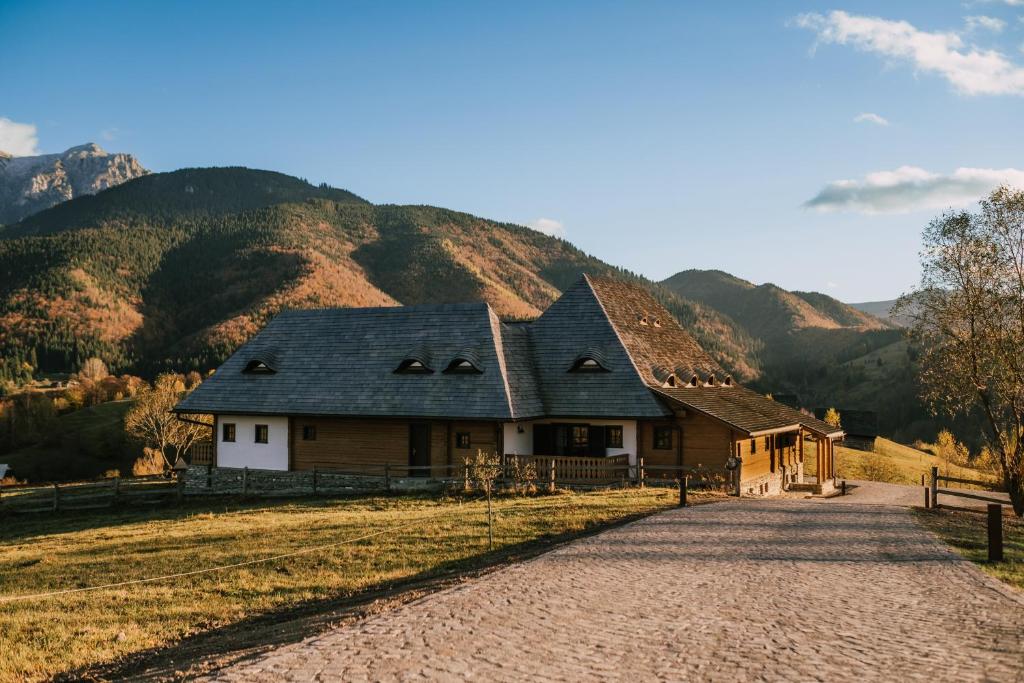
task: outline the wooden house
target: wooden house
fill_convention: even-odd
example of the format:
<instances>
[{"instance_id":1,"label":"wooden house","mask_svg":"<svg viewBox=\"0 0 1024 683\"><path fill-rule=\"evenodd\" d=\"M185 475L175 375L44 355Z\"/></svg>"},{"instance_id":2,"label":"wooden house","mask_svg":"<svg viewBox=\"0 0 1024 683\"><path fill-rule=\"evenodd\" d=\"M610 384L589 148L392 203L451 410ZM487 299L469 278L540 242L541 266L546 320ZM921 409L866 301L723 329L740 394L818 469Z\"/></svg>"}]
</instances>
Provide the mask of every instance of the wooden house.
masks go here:
<instances>
[{"instance_id":1,"label":"wooden house","mask_svg":"<svg viewBox=\"0 0 1024 683\"><path fill-rule=\"evenodd\" d=\"M216 465L287 470L348 467L374 462L409 469L408 474L443 475L480 449L507 455L615 458L637 468L641 458L650 476L676 477L682 466L730 476L744 495L771 494L800 483L820 490L834 485L832 443L844 434L823 422L737 384L646 290L614 279L584 276L532 323L505 323L485 303L287 311L280 314L177 406L177 412L215 415L214 459ZM804 442L816 440L818 482L804 482Z\"/></svg>"}]
</instances>

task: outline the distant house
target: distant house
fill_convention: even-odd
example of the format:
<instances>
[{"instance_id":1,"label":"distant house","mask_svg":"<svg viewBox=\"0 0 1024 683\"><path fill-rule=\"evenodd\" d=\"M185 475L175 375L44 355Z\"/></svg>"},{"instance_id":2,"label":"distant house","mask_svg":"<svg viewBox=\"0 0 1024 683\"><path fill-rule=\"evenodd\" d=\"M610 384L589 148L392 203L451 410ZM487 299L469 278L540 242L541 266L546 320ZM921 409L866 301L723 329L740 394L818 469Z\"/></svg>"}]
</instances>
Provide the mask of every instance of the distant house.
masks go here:
<instances>
[{"instance_id":1,"label":"distant house","mask_svg":"<svg viewBox=\"0 0 1024 683\"><path fill-rule=\"evenodd\" d=\"M875 411L855 410L839 410L842 427L846 435L844 445L862 450L873 451L878 434L878 415Z\"/></svg>"},{"instance_id":2,"label":"distant house","mask_svg":"<svg viewBox=\"0 0 1024 683\"><path fill-rule=\"evenodd\" d=\"M833 483L832 443L844 434L823 422L738 385L646 290L614 279L584 276L532 323L504 323L486 303L286 311L279 315L176 407L177 412L215 415L214 457L216 465L289 470L344 467L356 463L388 463L396 468L417 467L408 474L442 472L480 449L501 454L592 457L625 456L634 467L640 457L653 474L660 467L698 466L722 473L732 458L744 494L775 493L786 483L803 482L804 440L817 440L817 467L826 488Z\"/></svg>"}]
</instances>

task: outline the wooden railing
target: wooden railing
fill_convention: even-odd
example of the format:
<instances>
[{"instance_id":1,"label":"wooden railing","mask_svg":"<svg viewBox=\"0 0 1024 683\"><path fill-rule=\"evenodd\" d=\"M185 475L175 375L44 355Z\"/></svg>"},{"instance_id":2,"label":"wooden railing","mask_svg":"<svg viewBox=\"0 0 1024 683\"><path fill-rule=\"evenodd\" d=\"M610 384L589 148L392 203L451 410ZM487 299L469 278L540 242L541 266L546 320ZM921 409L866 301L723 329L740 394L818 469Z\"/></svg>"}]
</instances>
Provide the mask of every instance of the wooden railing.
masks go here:
<instances>
[{"instance_id":1,"label":"wooden railing","mask_svg":"<svg viewBox=\"0 0 1024 683\"><path fill-rule=\"evenodd\" d=\"M628 455L602 456L562 456L540 455L520 455L506 454L503 459L504 473L506 478L511 478L515 461L520 465L533 464L539 481L546 482L552 481L561 484L594 485L606 484L632 479Z\"/></svg>"},{"instance_id":2,"label":"wooden railing","mask_svg":"<svg viewBox=\"0 0 1024 683\"><path fill-rule=\"evenodd\" d=\"M189 449L187 461L192 465L212 465L214 452L213 447L213 443L209 441L204 441L195 444Z\"/></svg>"}]
</instances>

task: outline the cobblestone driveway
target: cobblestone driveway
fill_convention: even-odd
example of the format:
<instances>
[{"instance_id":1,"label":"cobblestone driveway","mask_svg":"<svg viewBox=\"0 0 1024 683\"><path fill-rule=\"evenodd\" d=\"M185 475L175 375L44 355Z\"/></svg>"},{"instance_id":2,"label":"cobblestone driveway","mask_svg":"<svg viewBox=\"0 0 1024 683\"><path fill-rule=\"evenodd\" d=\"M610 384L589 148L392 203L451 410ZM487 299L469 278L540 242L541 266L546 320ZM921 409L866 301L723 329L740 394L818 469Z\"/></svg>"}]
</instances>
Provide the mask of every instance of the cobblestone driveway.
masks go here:
<instances>
[{"instance_id":1,"label":"cobblestone driveway","mask_svg":"<svg viewBox=\"0 0 1024 683\"><path fill-rule=\"evenodd\" d=\"M219 680L321 680L472 679L484 681L523 680L822 680L1024 680L1024 601L944 549L901 508L787 500L744 500L670 511L563 547L545 555L360 622L275 651L220 672Z\"/></svg>"}]
</instances>

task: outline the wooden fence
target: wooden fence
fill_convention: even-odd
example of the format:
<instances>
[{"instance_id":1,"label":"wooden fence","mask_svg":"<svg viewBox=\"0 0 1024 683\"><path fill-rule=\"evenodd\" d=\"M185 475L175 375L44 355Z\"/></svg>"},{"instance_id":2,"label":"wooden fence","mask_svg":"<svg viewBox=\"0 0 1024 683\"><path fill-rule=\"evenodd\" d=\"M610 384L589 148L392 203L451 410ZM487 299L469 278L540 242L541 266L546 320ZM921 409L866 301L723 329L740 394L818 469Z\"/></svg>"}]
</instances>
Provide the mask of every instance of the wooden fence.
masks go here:
<instances>
[{"instance_id":1,"label":"wooden fence","mask_svg":"<svg viewBox=\"0 0 1024 683\"><path fill-rule=\"evenodd\" d=\"M992 481L976 480L940 475L937 467L932 466L930 490L931 505L937 508L939 504L938 496L939 494L1004 505L1009 503L1008 498L982 494L1007 493L1004 489ZM955 489L947 487L940 488L940 483L965 485L979 487L978 489L966 490L961 488Z\"/></svg>"},{"instance_id":2,"label":"wooden fence","mask_svg":"<svg viewBox=\"0 0 1024 683\"><path fill-rule=\"evenodd\" d=\"M158 504L179 499L184 493L183 484L160 476L124 478L115 477L98 481L45 485L25 485L0 487L0 512L25 513L89 510L108 508L123 504Z\"/></svg>"}]
</instances>

